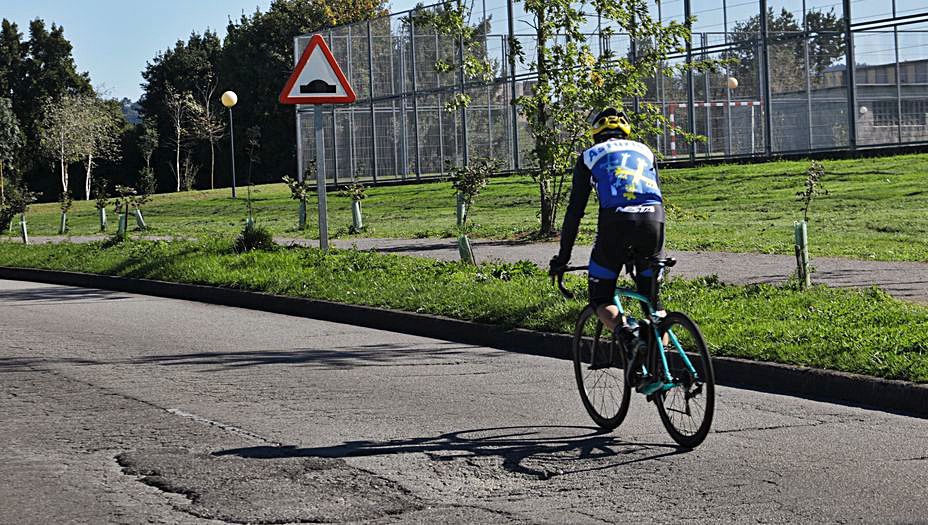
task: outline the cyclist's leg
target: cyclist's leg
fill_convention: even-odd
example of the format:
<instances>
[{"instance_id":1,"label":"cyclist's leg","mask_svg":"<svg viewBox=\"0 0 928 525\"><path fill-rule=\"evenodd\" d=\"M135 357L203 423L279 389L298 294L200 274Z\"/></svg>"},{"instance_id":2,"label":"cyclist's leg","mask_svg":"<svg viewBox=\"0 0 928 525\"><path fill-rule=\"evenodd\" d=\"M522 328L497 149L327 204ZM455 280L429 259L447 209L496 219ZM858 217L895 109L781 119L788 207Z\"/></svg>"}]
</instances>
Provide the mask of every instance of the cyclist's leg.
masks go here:
<instances>
[{"instance_id":1,"label":"cyclist's leg","mask_svg":"<svg viewBox=\"0 0 928 525\"><path fill-rule=\"evenodd\" d=\"M615 264L612 252L615 251L616 240L610 232L601 230L597 234L597 238L589 261L588 286L590 304L595 307L597 316L610 331L615 331L616 326L621 326L625 321L614 301L619 266Z\"/></svg>"},{"instance_id":2,"label":"cyclist's leg","mask_svg":"<svg viewBox=\"0 0 928 525\"><path fill-rule=\"evenodd\" d=\"M635 254L636 284L637 291L651 300L652 305L657 312L663 310L659 292L661 279L661 275L650 267L649 259L663 257L664 233L664 223L655 221L642 221L637 224L632 237L630 241Z\"/></svg>"}]
</instances>

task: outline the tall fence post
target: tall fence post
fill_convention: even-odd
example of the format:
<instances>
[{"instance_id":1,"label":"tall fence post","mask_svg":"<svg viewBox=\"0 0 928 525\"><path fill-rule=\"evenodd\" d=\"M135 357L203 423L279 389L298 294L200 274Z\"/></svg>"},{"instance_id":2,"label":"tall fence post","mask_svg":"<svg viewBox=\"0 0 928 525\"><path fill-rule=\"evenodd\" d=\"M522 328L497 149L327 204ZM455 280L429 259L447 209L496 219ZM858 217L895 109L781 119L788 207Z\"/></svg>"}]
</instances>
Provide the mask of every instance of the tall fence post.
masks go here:
<instances>
[{"instance_id":1,"label":"tall fence post","mask_svg":"<svg viewBox=\"0 0 928 525\"><path fill-rule=\"evenodd\" d=\"M513 52L512 39L515 39L514 23L513 0L507 0L508 30L508 36L510 40L506 42L507 55L509 59L510 91L512 134L512 155L513 169L520 170L519 142L518 133L518 116L516 78L516 57Z\"/></svg>"},{"instance_id":2,"label":"tall fence post","mask_svg":"<svg viewBox=\"0 0 928 525\"><path fill-rule=\"evenodd\" d=\"M848 145L851 150L855 150L857 146L857 111L856 88L856 62L855 57L853 32L851 24L852 20L851 11L851 0L843 0L843 9L845 32L847 84L848 104Z\"/></svg>"},{"instance_id":3,"label":"tall fence post","mask_svg":"<svg viewBox=\"0 0 928 525\"><path fill-rule=\"evenodd\" d=\"M462 131L463 153L463 165L466 166L469 159L467 105L462 103L461 111ZM458 72L459 89L462 96L466 96L466 91L464 69L464 48L463 37L458 37L458 59L459 63Z\"/></svg>"},{"instance_id":4,"label":"tall fence post","mask_svg":"<svg viewBox=\"0 0 928 525\"><path fill-rule=\"evenodd\" d=\"M302 181L304 176L303 159L303 141L301 115L299 105L294 105L297 143L297 177L298 181ZM299 36L294 39L294 66L295 68L300 58L299 41Z\"/></svg>"},{"instance_id":5,"label":"tall fence post","mask_svg":"<svg viewBox=\"0 0 928 525\"><path fill-rule=\"evenodd\" d=\"M695 134L695 89L692 67L687 68L687 94L688 130L690 134ZM690 20L691 14L691 4L690 0L684 0L684 13L687 28L691 31L692 25ZM692 34L690 33L686 43L686 62L688 66L692 66ZM695 141L689 142L689 157L691 162L695 162Z\"/></svg>"},{"instance_id":6,"label":"tall fence post","mask_svg":"<svg viewBox=\"0 0 928 525\"><path fill-rule=\"evenodd\" d=\"M368 51L369 93L370 110L371 132L371 154L372 170L371 170L373 181L376 185L377 180L378 164L377 159L376 140L377 134L374 95L374 79L373 56L373 42L371 21L367 20Z\"/></svg>"},{"instance_id":7,"label":"tall fence post","mask_svg":"<svg viewBox=\"0 0 928 525\"><path fill-rule=\"evenodd\" d=\"M768 7L767 0L759 0L760 11L759 16L761 43L761 77L763 93L764 123L765 154L768 158L772 153L772 90L770 85L769 66Z\"/></svg>"},{"instance_id":8,"label":"tall fence post","mask_svg":"<svg viewBox=\"0 0 928 525\"><path fill-rule=\"evenodd\" d=\"M419 117L417 79L417 66L415 36L415 15L410 13L410 43L411 51L412 73L413 106L414 118L414 126L413 126L415 146L415 172L417 180L421 180L421 154L419 128ZM416 15L419 12L415 11Z\"/></svg>"}]
</instances>

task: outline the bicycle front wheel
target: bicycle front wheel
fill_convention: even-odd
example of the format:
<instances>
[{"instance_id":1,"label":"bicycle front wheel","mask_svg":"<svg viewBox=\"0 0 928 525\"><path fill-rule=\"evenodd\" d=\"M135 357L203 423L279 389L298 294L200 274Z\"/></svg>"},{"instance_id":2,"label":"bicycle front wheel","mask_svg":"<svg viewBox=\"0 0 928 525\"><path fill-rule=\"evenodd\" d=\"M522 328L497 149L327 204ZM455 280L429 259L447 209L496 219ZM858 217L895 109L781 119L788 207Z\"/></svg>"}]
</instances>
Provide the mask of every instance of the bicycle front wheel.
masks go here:
<instances>
[{"instance_id":1,"label":"bicycle front wheel","mask_svg":"<svg viewBox=\"0 0 928 525\"><path fill-rule=\"evenodd\" d=\"M631 389L625 378L626 357L624 349L609 330L601 323L593 308L588 306L581 314L575 329L572 347L575 375L582 402L594 422L602 428L610 430L617 428L623 421L628 411Z\"/></svg>"},{"instance_id":2,"label":"bicycle front wheel","mask_svg":"<svg viewBox=\"0 0 928 525\"><path fill-rule=\"evenodd\" d=\"M655 395L654 399L661 421L672 438L681 446L691 448L698 446L706 437L710 429L714 413L714 373L711 361L703 336L695 323L683 313L675 312L668 314L661 324L661 334L670 373L673 380L673 387L666 391Z\"/></svg>"}]
</instances>

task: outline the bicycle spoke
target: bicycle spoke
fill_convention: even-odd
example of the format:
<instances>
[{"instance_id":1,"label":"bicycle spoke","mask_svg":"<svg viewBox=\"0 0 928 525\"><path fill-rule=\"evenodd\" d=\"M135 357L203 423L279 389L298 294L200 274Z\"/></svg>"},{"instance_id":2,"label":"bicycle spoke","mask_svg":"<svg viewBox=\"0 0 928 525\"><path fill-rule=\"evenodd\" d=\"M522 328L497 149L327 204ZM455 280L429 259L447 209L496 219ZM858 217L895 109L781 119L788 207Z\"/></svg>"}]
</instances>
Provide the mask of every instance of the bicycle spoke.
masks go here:
<instances>
[{"instance_id":1,"label":"bicycle spoke","mask_svg":"<svg viewBox=\"0 0 928 525\"><path fill-rule=\"evenodd\" d=\"M629 392L622 373L619 373L613 368L616 349L611 333L604 329L592 309L588 308L583 313L575 331L573 352L575 375L583 403L593 420L602 427L612 429L619 425L627 412Z\"/></svg>"}]
</instances>

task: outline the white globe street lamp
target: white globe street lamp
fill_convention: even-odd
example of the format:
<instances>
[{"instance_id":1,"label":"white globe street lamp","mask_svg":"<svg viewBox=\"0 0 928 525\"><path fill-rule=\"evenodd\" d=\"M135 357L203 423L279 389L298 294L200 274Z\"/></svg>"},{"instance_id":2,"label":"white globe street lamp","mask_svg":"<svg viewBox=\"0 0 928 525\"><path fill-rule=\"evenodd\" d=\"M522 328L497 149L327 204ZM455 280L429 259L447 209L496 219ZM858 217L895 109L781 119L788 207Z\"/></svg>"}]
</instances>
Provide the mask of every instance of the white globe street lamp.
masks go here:
<instances>
[{"instance_id":1,"label":"white globe street lamp","mask_svg":"<svg viewBox=\"0 0 928 525\"><path fill-rule=\"evenodd\" d=\"M728 77L726 83L728 89L732 90L737 88L739 84L737 78L733 77Z\"/></svg>"},{"instance_id":2,"label":"white globe street lamp","mask_svg":"<svg viewBox=\"0 0 928 525\"><path fill-rule=\"evenodd\" d=\"M222 104L229 109L229 123L231 147L232 173L232 198L236 198L236 183L235 162L234 139L234 134L232 108L237 104L238 98L235 92L231 91L227 91L222 94L221 99Z\"/></svg>"}]
</instances>

